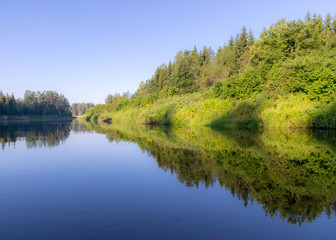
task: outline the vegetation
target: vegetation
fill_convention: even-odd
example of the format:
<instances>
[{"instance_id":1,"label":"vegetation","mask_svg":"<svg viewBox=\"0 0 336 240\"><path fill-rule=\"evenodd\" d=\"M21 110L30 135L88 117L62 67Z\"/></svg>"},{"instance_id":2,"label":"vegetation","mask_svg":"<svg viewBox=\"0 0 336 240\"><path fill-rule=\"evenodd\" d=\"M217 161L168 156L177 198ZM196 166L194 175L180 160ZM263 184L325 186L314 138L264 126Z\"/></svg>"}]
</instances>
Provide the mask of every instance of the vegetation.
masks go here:
<instances>
[{"instance_id":1,"label":"vegetation","mask_svg":"<svg viewBox=\"0 0 336 240\"><path fill-rule=\"evenodd\" d=\"M123 122L161 124L202 124L225 128L268 128L273 127L308 128L336 128L335 118L336 114L336 18L328 15L324 18L320 16L307 14L305 20L293 20L289 21L282 19L262 32L259 39L255 40L254 35L243 27L242 31L235 38L231 37L228 43L215 52L210 48L205 47L199 52L196 47L191 51L186 50L177 54L174 61L159 66L150 80L141 83L137 91L132 97L116 102L111 98L103 105L96 106L88 111L86 119L92 121L105 118L111 118L115 121Z\"/></svg>"},{"instance_id":2,"label":"vegetation","mask_svg":"<svg viewBox=\"0 0 336 240\"><path fill-rule=\"evenodd\" d=\"M117 93L113 95L111 94L109 94L105 100L105 104L110 104L114 103L118 104L119 103L123 100L129 99L131 95L130 94L128 90L127 92L126 92L122 94Z\"/></svg>"},{"instance_id":3,"label":"vegetation","mask_svg":"<svg viewBox=\"0 0 336 240\"><path fill-rule=\"evenodd\" d=\"M64 121L50 124L43 122L36 124L16 124L0 125L0 144L3 149L12 145L24 138L28 148L56 146L67 140L71 131L76 133L85 132L89 129L105 134L109 142L130 141L138 144L142 151L146 152L155 158L158 165L162 170L171 172L184 186L197 188L202 185L208 188L216 184L230 191L233 197L237 197L246 207L254 202L262 205L266 215L273 217L278 216L292 224L300 224L304 222L313 222L323 211L329 216L336 215L336 191L335 187L336 175L336 140L335 135L330 132L309 132L302 130L243 131L215 131L205 127L168 127L116 124L94 124L86 122L86 127L77 121L69 122Z\"/></svg>"},{"instance_id":4,"label":"vegetation","mask_svg":"<svg viewBox=\"0 0 336 240\"><path fill-rule=\"evenodd\" d=\"M27 90L24 95L24 99L16 99L13 94L11 95L4 95L0 90L0 116L3 115L15 116L16 115L62 115L71 116L70 106L68 101L63 95L56 92L50 91L42 92L37 92L37 93Z\"/></svg>"},{"instance_id":5,"label":"vegetation","mask_svg":"<svg viewBox=\"0 0 336 240\"><path fill-rule=\"evenodd\" d=\"M304 222L311 222L323 212L330 216L336 213L335 193L336 169L335 160L336 154L335 149L336 143L334 135L308 132L302 130L242 131L214 131L209 128L201 127L167 127L115 124L97 124L87 123L88 127L97 132L106 134L107 139L112 142L129 141L137 143L141 149L155 158L159 167L166 171L174 173L179 181L189 187L197 187L203 184L206 188L213 186L216 182L230 191L233 197L237 197L247 206L256 201L263 206L266 215L273 216L279 215L283 219L292 224L300 224Z\"/></svg>"},{"instance_id":6,"label":"vegetation","mask_svg":"<svg viewBox=\"0 0 336 240\"><path fill-rule=\"evenodd\" d=\"M73 103L71 106L71 111L73 116L80 116L85 114L87 110L95 106L94 105L93 103Z\"/></svg>"}]
</instances>

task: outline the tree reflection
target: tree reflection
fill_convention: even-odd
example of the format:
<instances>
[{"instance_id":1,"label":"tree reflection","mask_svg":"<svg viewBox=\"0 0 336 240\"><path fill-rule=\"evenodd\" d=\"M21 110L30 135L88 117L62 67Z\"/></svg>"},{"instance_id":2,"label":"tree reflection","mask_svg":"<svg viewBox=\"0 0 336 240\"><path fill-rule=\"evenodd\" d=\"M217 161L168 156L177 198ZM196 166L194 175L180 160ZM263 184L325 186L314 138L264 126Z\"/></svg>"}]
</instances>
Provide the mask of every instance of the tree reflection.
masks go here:
<instances>
[{"instance_id":1,"label":"tree reflection","mask_svg":"<svg viewBox=\"0 0 336 240\"><path fill-rule=\"evenodd\" d=\"M77 133L91 133L94 132L90 130L86 125L79 121L75 120L73 122L72 120L71 126L72 132Z\"/></svg>"},{"instance_id":2,"label":"tree reflection","mask_svg":"<svg viewBox=\"0 0 336 240\"><path fill-rule=\"evenodd\" d=\"M0 142L3 150L7 146L14 145L18 141L25 140L27 148L44 147L51 147L56 146L65 141L69 137L71 129L71 121L65 121L61 122L46 122L11 124L0 125Z\"/></svg>"},{"instance_id":3,"label":"tree reflection","mask_svg":"<svg viewBox=\"0 0 336 240\"><path fill-rule=\"evenodd\" d=\"M324 212L329 216L336 214L336 156L334 136L325 133L313 133L301 131L283 131L277 130L261 132L254 132L214 131L208 128L166 128L130 125L109 125L105 124L95 125L88 124L89 128L100 133L105 133L110 141L129 141L137 143L141 149L155 158L159 167L176 175L179 181L189 187L197 187L201 184L207 188L212 186L217 182L224 188L230 190L231 194L241 200L247 206L255 201L262 205L267 216L278 216L292 224L300 224L304 222L310 222L317 218Z\"/></svg>"}]
</instances>

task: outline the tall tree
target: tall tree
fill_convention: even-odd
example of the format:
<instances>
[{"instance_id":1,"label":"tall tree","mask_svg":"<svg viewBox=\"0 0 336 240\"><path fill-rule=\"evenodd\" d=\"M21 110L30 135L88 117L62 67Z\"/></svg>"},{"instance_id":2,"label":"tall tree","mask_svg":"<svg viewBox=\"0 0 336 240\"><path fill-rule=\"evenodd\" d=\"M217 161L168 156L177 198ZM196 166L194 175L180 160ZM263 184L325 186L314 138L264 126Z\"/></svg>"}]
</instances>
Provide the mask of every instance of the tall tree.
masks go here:
<instances>
[{"instance_id":1,"label":"tall tree","mask_svg":"<svg viewBox=\"0 0 336 240\"><path fill-rule=\"evenodd\" d=\"M113 99L113 96L110 94L106 97L105 102L107 104L112 103Z\"/></svg>"}]
</instances>

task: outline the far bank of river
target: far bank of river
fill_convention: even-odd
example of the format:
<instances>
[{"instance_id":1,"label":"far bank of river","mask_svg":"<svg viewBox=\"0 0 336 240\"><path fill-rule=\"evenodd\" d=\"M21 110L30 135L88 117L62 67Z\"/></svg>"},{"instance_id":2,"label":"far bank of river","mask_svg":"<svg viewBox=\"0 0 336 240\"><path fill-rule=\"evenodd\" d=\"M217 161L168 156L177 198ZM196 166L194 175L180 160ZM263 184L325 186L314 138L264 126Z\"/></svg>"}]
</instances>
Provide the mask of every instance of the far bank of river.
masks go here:
<instances>
[{"instance_id":1,"label":"far bank of river","mask_svg":"<svg viewBox=\"0 0 336 240\"><path fill-rule=\"evenodd\" d=\"M12 122L23 123L37 121L51 121L58 120L56 121L63 120L71 120L76 118L71 116L52 115L21 115L15 116L7 115L3 115L1 116L0 117L0 123L5 123Z\"/></svg>"}]
</instances>

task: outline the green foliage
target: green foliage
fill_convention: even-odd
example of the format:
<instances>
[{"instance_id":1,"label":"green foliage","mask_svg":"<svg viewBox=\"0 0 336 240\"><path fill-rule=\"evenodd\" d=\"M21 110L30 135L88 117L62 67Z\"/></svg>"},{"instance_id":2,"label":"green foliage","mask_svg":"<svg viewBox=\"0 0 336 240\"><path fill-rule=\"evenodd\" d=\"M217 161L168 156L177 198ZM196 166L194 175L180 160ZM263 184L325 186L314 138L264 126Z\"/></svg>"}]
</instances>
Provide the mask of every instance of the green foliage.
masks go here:
<instances>
[{"instance_id":1,"label":"green foliage","mask_svg":"<svg viewBox=\"0 0 336 240\"><path fill-rule=\"evenodd\" d=\"M7 93L6 96L0 91L0 115L71 115L71 111L69 102L63 95L53 91L39 92L35 93L27 90L24 95L24 99L16 99L13 95L9 96Z\"/></svg>"},{"instance_id":2,"label":"green foliage","mask_svg":"<svg viewBox=\"0 0 336 240\"><path fill-rule=\"evenodd\" d=\"M312 124L315 128L321 128L326 129L331 128L336 129L336 101L334 101L323 108L323 110L317 115Z\"/></svg>"},{"instance_id":3,"label":"green foliage","mask_svg":"<svg viewBox=\"0 0 336 240\"><path fill-rule=\"evenodd\" d=\"M175 87L169 87L165 89L164 90L163 92L165 97L171 97L177 94L178 93L178 89Z\"/></svg>"},{"instance_id":4,"label":"green foliage","mask_svg":"<svg viewBox=\"0 0 336 240\"><path fill-rule=\"evenodd\" d=\"M128 105L129 101L128 99L124 99L126 100L121 100L118 104L116 108L117 111L119 111L123 109Z\"/></svg>"},{"instance_id":5,"label":"green foliage","mask_svg":"<svg viewBox=\"0 0 336 240\"><path fill-rule=\"evenodd\" d=\"M189 93L197 91L199 88L199 80L198 78L200 74L201 68L201 64L208 60L206 58L202 53L198 53L196 46L193 51L186 50L182 53L180 51L176 56L169 86L174 87L178 89L180 93Z\"/></svg>"},{"instance_id":6,"label":"green foliage","mask_svg":"<svg viewBox=\"0 0 336 240\"><path fill-rule=\"evenodd\" d=\"M100 113L94 114L102 118L108 116L120 121L131 122L161 123L164 118L165 110L170 109L170 124L209 124L213 123L242 128L259 126L270 127L289 127L293 128L312 127L335 127L331 120L326 119L334 115L325 113L323 108L336 101L336 18L329 15L324 18L315 15L312 17L308 14L305 20L293 20L289 21L282 19L275 24L264 30L257 41L250 30L249 34L245 27L235 38L231 37L228 43L218 49L216 53L210 48L205 47L199 52L196 47L191 51L186 50L177 54L174 61L162 65L157 68L153 77L146 82L141 83L138 90L131 99L117 103L111 109L108 105ZM261 109L255 106L258 96L264 96L265 104Z\"/></svg>"},{"instance_id":7,"label":"green foliage","mask_svg":"<svg viewBox=\"0 0 336 240\"><path fill-rule=\"evenodd\" d=\"M117 93L113 95L109 94L105 100L106 105L107 104L111 104L113 103L117 105L120 102L126 99L128 99L132 96L131 95L128 90L127 92L126 92L122 94Z\"/></svg>"},{"instance_id":8,"label":"green foliage","mask_svg":"<svg viewBox=\"0 0 336 240\"><path fill-rule=\"evenodd\" d=\"M243 73L238 75L233 76L227 80L223 82L222 86L222 90L218 89L216 91L221 93L219 96L222 98L243 99L248 98L254 95L256 95L262 91L262 87L260 85L260 81L257 76L254 70L250 68Z\"/></svg>"},{"instance_id":9,"label":"green foliage","mask_svg":"<svg viewBox=\"0 0 336 240\"><path fill-rule=\"evenodd\" d=\"M226 113L223 117L213 120L209 125L216 128L232 128L245 129L243 128L252 129L257 129L262 127L262 121L260 117L258 112L261 107L259 102L252 102L248 100L243 100L236 105L232 110Z\"/></svg>"},{"instance_id":10,"label":"green foliage","mask_svg":"<svg viewBox=\"0 0 336 240\"><path fill-rule=\"evenodd\" d=\"M223 92L223 87L222 89L223 85L223 82L219 82L221 81L217 82L216 82L213 87L214 96L218 98Z\"/></svg>"},{"instance_id":11,"label":"green foliage","mask_svg":"<svg viewBox=\"0 0 336 240\"><path fill-rule=\"evenodd\" d=\"M195 46L192 51L187 50L178 52L175 58L174 62L169 62L169 65L163 64L157 68L152 78L148 80L144 83L142 82L134 96L137 97L152 94L156 94L165 97L172 96L178 94L186 94L196 92L202 89L209 88L216 82L243 71L249 63L249 50L255 41L252 32L248 33L246 31L245 26L235 40L231 39L228 45L218 48L216 56L212 49L205 47L199 52Z\"/></svg>"},{"instance_id":12,"label":"green foliage","mask_svg":"<svg viewBox=\"0 0 336 240\"><path fill-rule=\"evenodd\" d=\"M113 100L113 95L110 94L106 97L105 102L107 104L111 104Z\"/></svg>"},{"instance_id":13,"label":"green foliage","mask_svg":"<svg viewBox=\"0 0 336 240\"><path fill-rule=\"evenodd\" d=\"M72 115L75 116L80 116L85 114L87 110L95 106L94 105L93 103L73 103L71 107Z\"/></svg>"}]
</instances>

